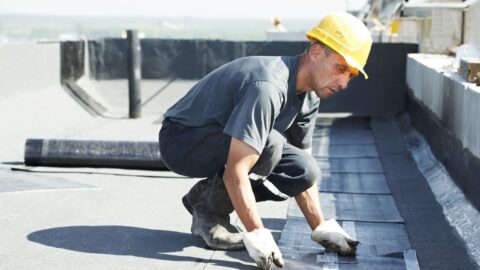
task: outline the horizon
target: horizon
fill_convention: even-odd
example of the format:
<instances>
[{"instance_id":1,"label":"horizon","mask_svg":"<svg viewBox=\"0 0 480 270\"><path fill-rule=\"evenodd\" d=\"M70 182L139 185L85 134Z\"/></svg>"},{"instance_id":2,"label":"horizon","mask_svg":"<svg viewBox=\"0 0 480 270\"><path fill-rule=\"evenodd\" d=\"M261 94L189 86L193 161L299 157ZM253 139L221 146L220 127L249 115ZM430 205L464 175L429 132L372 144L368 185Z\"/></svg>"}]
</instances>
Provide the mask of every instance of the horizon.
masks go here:
<instances>
[{"instance_id":1,"label":"horizon","mask_svg":"<svg viewBox=\"0 0 480 270\"><path fill-rule=\"evenodd\" d=\"M278 16L290 19L319 19L328 13L338 11L344 11L348 8L360 8L365 1L342 0L342 1L298 0L294 2L267 0L258 1L254 0L245 0L240 4L234 4L228 1L212 0L197 1L189 0L161 1L153 2L149 0L84 0L80 2L53 0L36 1L32 0L18 0L14 1L0 0L0 15L64 16L97 17L170 17L215 18L266 18Z\"/></svg>"}]
</instances>

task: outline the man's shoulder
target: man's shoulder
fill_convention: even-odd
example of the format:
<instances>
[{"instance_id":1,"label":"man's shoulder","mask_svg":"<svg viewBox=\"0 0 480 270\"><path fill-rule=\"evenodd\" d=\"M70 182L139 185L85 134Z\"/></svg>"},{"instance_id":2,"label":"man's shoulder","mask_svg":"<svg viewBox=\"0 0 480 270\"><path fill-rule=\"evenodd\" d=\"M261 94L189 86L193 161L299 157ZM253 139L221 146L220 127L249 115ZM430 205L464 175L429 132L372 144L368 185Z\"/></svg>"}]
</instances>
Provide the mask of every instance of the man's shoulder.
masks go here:
<instances>
[{"instance_id":1,"label":"man's shoulder","mask_svg":"<svg viewBox=\"0 0 480 270\"><path fill-rule=\"evenodd\" d=\"M240 65L245 65L251 68L270 69L268 70L275 69L289 69L289 63L292 57L284 56L248 56L239 58L231 62Z\"/></svg>"},{"instance_id":2,"label":"man's shoulder","mask_svg":"<svg viewBox=\"0 0 480 270\"><path fill-rule=\"evenodd\" d=\"M245 78L245 82L260 81L268 82L283 90L287 90L290 76L294 75L296 71L292 64L293 60L291 57L277 56L250 56L238 59L237 60L236 67L238 72Z\"/></svg>"}]
</instances>

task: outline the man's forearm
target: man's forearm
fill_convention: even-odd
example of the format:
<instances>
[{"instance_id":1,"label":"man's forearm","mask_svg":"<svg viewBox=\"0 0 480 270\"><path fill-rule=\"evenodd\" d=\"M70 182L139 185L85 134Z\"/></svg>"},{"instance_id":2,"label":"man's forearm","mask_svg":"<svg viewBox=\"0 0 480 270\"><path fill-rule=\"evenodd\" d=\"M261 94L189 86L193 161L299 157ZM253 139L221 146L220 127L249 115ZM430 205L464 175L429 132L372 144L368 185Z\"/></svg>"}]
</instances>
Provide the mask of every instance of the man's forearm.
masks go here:
<instances>
[{"instance_id":1,"label":"man's forearm","mask_svg":"<svg viewBox=\"0 0 480 270\"><path fill-rule=\"evenodd\" d=\"M324 218L320 206L319 202L318 189L316 183L313 186L296 196L295 197L296 201L312 230L316 228L319 225L324 222Z\"/></svg>"},{"instance_id":2,"label":"man's forearm","mask_svg":"<svg viewBox=\"0 0 480 270\"><path fill-rule=\"evenodd\" d=\"M232 203L237 214L245 227L249 232L255 229L264 228L257 210L255 197L254 196L248 176L246 173L236 172L227 168L225 172L223 177L226 188Z\"/></svg>"},{"instance_id":3,"label":"man's forearm","mask_svg":"<svg viewBox=\"0 0 480 270\"><path fill-rule=\"evenodd\" d=\"M223 177L226 188L234 208L243 224L249 232L255 229L263 228L263 226L256 207L256 202L254 194L252 190L248 176L250 170L258 160L259 154L253 147L237 139L232 138L227 163Z\"/></svg>"}]
</instances>

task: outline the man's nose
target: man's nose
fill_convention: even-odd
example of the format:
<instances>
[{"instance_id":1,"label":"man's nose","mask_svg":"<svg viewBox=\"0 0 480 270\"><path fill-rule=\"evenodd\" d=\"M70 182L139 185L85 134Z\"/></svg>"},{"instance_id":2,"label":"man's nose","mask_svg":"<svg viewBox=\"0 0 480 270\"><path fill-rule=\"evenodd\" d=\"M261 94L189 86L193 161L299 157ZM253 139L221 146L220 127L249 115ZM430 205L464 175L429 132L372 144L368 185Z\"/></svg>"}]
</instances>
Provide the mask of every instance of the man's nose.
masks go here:
<instances>
[{"instance_id":1,"label":"man's nose","mask_svg":"<svg viewBox=\"0 0 480 270\"><path fill-rule=\"evenodd\" d=\"M341 75L338 81L339 87L343 90L347 88L350 78L349 74L347 73Z\"/></svg>"}]
</instances>

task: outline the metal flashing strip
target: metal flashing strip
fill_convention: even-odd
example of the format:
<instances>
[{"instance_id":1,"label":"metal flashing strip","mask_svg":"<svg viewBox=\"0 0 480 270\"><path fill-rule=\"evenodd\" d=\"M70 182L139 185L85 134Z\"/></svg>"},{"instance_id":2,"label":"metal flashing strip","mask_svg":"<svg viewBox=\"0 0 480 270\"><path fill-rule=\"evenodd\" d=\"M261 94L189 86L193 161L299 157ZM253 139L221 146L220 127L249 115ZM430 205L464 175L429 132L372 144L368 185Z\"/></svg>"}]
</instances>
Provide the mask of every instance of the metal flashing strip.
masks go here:
<instances>
[{"instance_id":1,"label":"metal flashing strip","mask_svg":"<svg viewBox=\"0 0 480 270\"><path fill-rule=\"evenodd\" d=\"M404 222L397 209L392 196L388 195L375 195L355 194L333 193L320 193L320 205L322 206L323 214L326 219L333 218L344 221L382 222L385 223L399 223ZM291 200L288 211L288 217L304 217L300 209L294 201Z\"/></svg>"},{"instance_id":2,"label":"metal flashing strip","mask_svg":"<svg viewBox=\"0 0 480 270\"><path fill-rule=\"evenodd\" d=\"M318 184L320 192L341 193L350 193L373 194L389 194L391 193L384 175L379 173L330 173L322 171L321 177L318 180Z\"/></svg>"}]
</instances>

